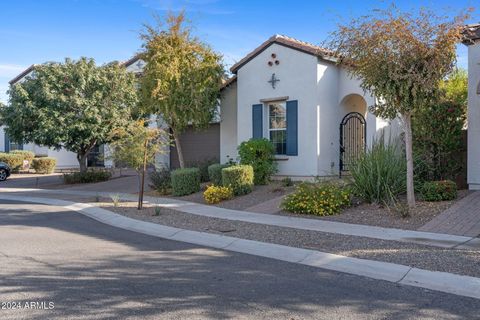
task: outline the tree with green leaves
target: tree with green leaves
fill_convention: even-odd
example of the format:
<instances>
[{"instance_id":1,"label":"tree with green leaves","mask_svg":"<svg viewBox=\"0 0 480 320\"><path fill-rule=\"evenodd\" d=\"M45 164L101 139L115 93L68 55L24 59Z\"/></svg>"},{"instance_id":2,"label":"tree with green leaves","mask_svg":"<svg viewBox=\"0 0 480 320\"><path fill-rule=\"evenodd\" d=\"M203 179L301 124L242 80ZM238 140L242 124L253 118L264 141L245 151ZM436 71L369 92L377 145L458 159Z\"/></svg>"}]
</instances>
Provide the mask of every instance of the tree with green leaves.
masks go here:
<instances>
[{"instance_id":1,"label":"tree with green leaves","mask_svg":"<svg viewBox=\"0 0 480 320\"><path fill-rule=\"evenodd\" d=\"M466 70L462 69L455 69L447 78L440 83L440 88L444 93L446 100L453 101L459 105L464 106L464 112L466 113L468 98L468 75Z\"/></svg>"},{"instance_id":2,"label":"tree with green leaves","mask_svg":"<svg viewBox=\"0 0 480 320\"><path fill-rule=\"evenodd\" d=\"M441 180L450 179L455 181L464 164L461 160L462 151L464 151L463 136L463 132L466 123L467 109L468 85L468 76L466 71L462 69L456 69L445 80L440 81L440 95L438 100L417 111L413 116L412 120L413 142L413 150L416 162L416 168L415 177L419 182L424 181Z\"/></svg>"},{"instance_id":3,"label":"tree with green leaves","mask_svg":"<svg viewBox=\"0 0 480 320\"><path fill-rule=\"evenodd\" d=\"M168 135L162 130L157 127L149 127L147 122L143 120L133 122L127 127L118 128L112 132L111 139L113 141L110 145L111 157L115 161L123 163L136 170L139 178L139 190L138 209L141 210L143 206L143 199L145 179L145 173L149 164L154 164L156 155L165 152L165 147L169 146L168 139Z\"/></svg>"},{"instance_id":4,"label":"tree with green leaves","mask_svg":"<svg viewBox=\"0 0 480 320\"><path fill-rule=\"evenodd\" d=\"M412 133L411 120L416 111L430 105L438 96L439 84L454 68L456 56L456 45L462 38L461 32L467 15L463 13L453 18L441 17L423 9L417 13L404 13L392 6L389 10L377 11L373 14L362 17L340 27L333 35L331 46L337 53L340 61L353 77L360 79L362 88L377 98L377 103L369 108L376 116L392 119L399 117L403 125L405 134L405 146L407 165L407 200L409 209L415 206L413 171Z\"/></svg>"},{"instance_id":5,"label":"tree with green leaves","mask_svg":"<svg viewBox=\"0 0 480 320\"><path fill-rule=\"evenodd\" d=\"M146 111L160 116L169 127L172 133L177 151L180 165L183 169L185 165L180 138L181 133L185 131L187 127L202 128L207 127L217 113L220 86L224 71L220 55L216 53L206 44L191 34L191 28L186 22L184 12L177 15L169 14L166 19L166 26L159 20L159 26L146 26L145 30L141 35L144 51L140 56L146 63L141 80L141 105L145 107Z\"/></svg>"},{"instance_id":6,"label":"tree with green leaves","mask_svg":"<svg viewBox=\"0 0 480 320\"><path fill-rule=\"evenodd\" d=\"M32 143L58 149L63 148L68 151L76 153L81 173L86 171L86 158L95 145L110 142L110 135L114 129L127 125L131 118L131 110L138 102L135 76L127 72L123 66L116 62L100 66L96 65L93 59L82 58L77 61L66 59L64 63L48 63L36 66L32 76L27 76L25 80L11 86L8 92L10 98L8 107L1 108L0 113L1 121L6 127L6 132L12 140L21 143Z\"/></svg>"}]
</instances>

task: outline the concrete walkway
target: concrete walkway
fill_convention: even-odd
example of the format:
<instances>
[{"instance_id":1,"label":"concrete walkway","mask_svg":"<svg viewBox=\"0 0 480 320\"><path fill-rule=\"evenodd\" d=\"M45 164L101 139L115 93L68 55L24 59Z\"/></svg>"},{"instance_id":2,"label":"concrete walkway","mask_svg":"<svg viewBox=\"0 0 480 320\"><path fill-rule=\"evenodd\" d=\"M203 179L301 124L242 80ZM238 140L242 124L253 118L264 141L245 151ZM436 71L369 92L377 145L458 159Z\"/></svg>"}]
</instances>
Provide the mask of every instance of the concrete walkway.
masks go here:
<instances>
[{"instance_id":1,"label":"concrete walkway","mask_svg":"<svg viewBox=\"0 0 480 320\"><path fill-rule=\"evenodd\" d=\"M243 253L330 270L411 286L419 287L447 293L480 299L480 278L414 268L408 266L383 262L349 257L312 250L292 247L219 235L181 229L133 219L87 204L47 198L18 196L1 193L0 199L44 204L62 207L64 209L76 211L108 225L157 237L215 248L230 251Z\"/></svg>"},{"instance_id":2,"label":"concrete walkway","mask_svg":"<svg viewBox=\"0 0 480 320\"><path fill-rule=\"evenodd\" d=\"M430 246L446 248L473 249L480 249L480 239L476 238L454 235L414 231L363 225L352 224L286 216L265 214L234 210L200 204L169 198L145 197L146 201L161 207L172 208L185 213L221 219L245 222L307 230L386 240L420 244ZM98 192L75 190L19 189L10 188L6 189L0 189L0 194L11 193L16 193L30 196L35 193L75 195L84 196L98 196L108 197L113 193L109 192ZM119 196L122 200L137 201L137 195L118 193Z\"/></svg>"},{"instance_id":3,"label":"concrete walkway","mask_svg":"<svg viewBox=\"0 0 480 320\"><path fill-rule=\"evenodd\" d=\"M448 234L472 237L476 237L480 235L480 192L476 191L471 193L464 198L454 204L449 208L439 215L420 228L419 231L438 233L444 233Z\"/></svg>"},{"instance_id":4,"label":"concrete walkway","mask_svg":"<svg viewBox=\"0 0 480 320\"><path fill-rule=\"evenodd\" d=\"M285 195L278 197L250 207L245 209L245 211L253 212L258 213L263 213L272 214L276 213L280 211L280 205L285 196Z\"/></svg>"}]
</instances>

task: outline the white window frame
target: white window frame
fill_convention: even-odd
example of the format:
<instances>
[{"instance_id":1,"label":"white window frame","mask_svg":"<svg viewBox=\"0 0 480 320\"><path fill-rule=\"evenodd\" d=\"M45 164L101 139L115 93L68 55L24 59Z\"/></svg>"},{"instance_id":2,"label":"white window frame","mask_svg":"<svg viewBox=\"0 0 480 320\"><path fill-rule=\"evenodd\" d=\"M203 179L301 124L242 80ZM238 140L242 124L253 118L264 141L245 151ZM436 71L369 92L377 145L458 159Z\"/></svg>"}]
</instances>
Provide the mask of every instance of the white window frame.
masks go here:
<instances>
[{"instance_id":1,"label":"white window frame","mask_svg":"<svg viewBox=\"0 0 480 320\"><path fill-rule=\"evenodd\" d=\"M275 131L284 131L285 133L285 138L286 136L287 127L286 116L286 101L281 100L283 101L270 101L265 103L266 108L266 118L265 116L266 122L266 127L265 125L266 131L267 139L273 142L270 137L270 132ZM276 104L281 104L285 111L285 127L283 128L271 128L270 125L270 106ZM276 153L276 149L274 154L279 155L286 155L286 147L283 153Z\"/></svg>"}]
</instances>

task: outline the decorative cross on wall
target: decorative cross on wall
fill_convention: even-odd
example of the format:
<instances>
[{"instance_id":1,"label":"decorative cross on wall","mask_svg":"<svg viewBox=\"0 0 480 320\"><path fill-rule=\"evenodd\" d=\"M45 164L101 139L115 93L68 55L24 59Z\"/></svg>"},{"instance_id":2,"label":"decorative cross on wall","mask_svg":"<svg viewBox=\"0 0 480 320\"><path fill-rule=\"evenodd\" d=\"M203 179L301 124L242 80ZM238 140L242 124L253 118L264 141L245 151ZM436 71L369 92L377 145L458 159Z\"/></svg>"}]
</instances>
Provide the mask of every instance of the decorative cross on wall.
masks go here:
<instances>
[{"instance_id":1,"label":"decorative cross on wall","mask_svg":"<svg viewBox=\"0 0 480 320\"><path fill-rule=\"evenodd\" d=\"M275 73L273 73L270 80L267 82L271 84L273 89L275 89L276 85L276 83L280 81L278 78L277 79Z\"/></svg>"},{"instance_id":2,"label":"decorative cross on wall","mask_svg":"<svg viewBox=\"0 0 480 320\"><path fill-rule=\"evenodd\" d=\"M142 68L144 64L143 61L139 60L136 65L137 65L137 66L140 70Z\"/></svg>"}]
</instances>

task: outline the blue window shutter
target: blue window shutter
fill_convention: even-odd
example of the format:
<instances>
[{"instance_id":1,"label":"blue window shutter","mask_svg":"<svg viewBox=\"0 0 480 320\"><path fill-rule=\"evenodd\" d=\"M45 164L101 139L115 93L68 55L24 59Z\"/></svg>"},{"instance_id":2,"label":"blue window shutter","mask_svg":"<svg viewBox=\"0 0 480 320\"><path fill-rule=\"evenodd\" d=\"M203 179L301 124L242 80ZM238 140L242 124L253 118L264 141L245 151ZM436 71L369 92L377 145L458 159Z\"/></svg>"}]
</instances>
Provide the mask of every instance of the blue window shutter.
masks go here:
<instances>
[{"instance_id":1,"label":"blue window shutter","mask_svg":"<svg viewBox=\"0 0 480 320\"><path fill-rule=\"evenodd\" d=\"M256 104L252 106L252 126L253 130L252 137L256 139L257 138L262 138L263 136L263 105L261 104Z\"/></svg>"},{"instance_id":2,"label":"blue window shutter","mask_svg":"<svg viewBox=\"0 0 480 320\"><path fill-rule=\"evenodd\" d=\"M286 106L286 120L287 124L286 135L286 155L297 156L298 154L298 103L297 99L292 101L287 101Z\"/></svg>"}]
</instances>

